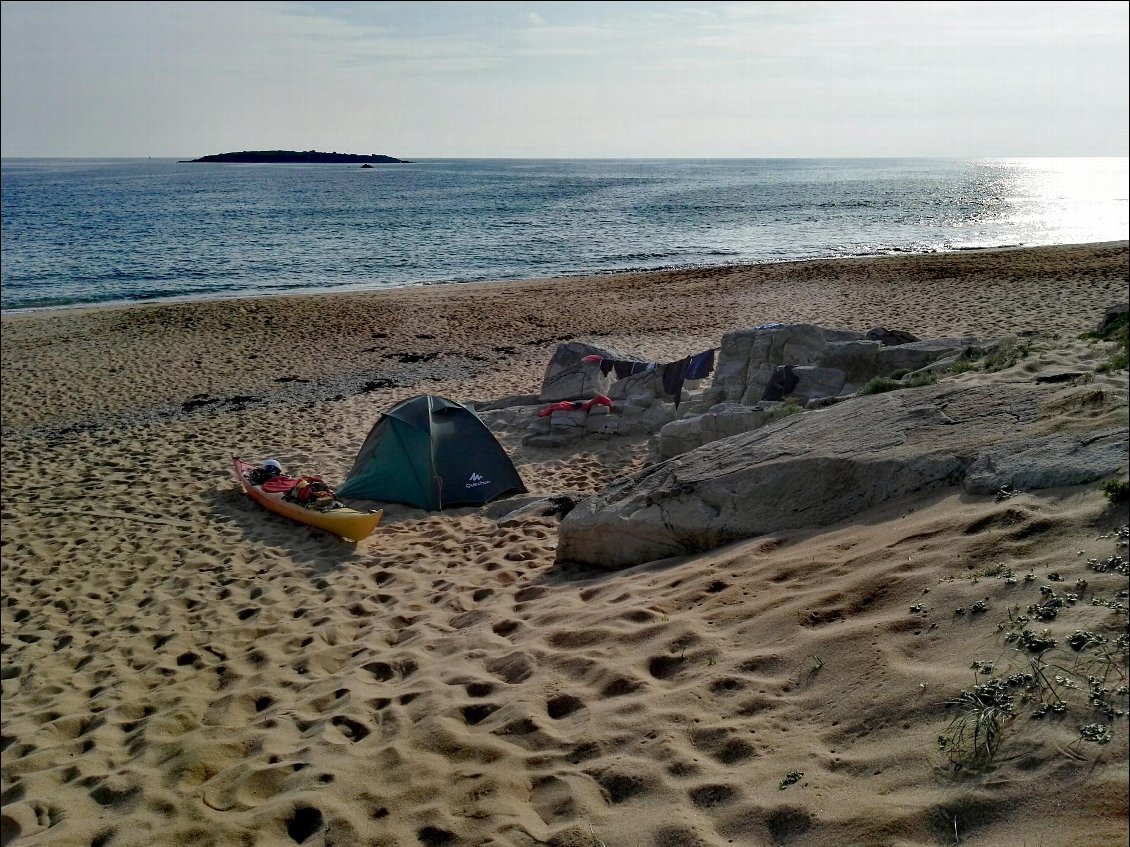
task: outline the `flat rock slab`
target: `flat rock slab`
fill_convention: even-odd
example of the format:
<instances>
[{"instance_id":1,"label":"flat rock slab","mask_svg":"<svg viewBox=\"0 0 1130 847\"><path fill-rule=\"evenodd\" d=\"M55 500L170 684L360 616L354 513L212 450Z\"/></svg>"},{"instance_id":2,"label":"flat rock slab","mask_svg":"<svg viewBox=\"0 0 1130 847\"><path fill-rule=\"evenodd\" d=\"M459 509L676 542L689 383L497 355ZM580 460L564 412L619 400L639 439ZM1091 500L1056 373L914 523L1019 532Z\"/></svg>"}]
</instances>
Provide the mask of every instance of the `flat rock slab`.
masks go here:
<instances>
[{"instance_id":1,"label":"flat rock slab","mask_svg":"<svg viewBox=\"0 0 1130 847\"><path fill-rule=\"evenodd\" d=\"M715 441L618 481L573 509L560 525L557 559L616 569L667 557L709 550L732 541L790 529L834 524L886 501L944 486L967 484L975 493L991 493L1006 485L1021 489L1079 484L1115 474L1127 465L1127 428L1035 438L1032 425L1040 418L1040 405L1055 392L1055 386L1028 384L951 385L859 397L828 408L791 416L759 429Z\"/></svg>"},{"instance_id":2,"label":"flat rock slab","mask_svg":"<svg viewBox=\"0 0 1130 847\"><path fill-rule=\"evenodd\" d=\"M1021 491L1087 483L1114 473L1127 462L1127 429L1102 431L1092 434L1066 434L1001 443L984 449L968 469L963 482L964 489L973 494L994 494L1006 486Z\"/></svg>"}]
</instances>

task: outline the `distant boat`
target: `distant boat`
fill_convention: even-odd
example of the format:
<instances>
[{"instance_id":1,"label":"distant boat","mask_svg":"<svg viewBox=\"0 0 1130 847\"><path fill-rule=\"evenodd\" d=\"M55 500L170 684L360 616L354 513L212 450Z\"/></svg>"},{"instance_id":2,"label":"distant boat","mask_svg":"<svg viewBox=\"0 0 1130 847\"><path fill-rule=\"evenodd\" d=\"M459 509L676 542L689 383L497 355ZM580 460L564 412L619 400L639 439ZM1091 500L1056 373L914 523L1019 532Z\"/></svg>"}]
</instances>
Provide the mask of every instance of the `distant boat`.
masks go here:
<instances>
[{"instance_id":1,"label":"distant boat","mask_svg":"<svg viewBox=\"0 0 1130 847\"><path fill-rule=\"evenodd\" d=\"M366 164L362 164L361 167L363 169L372 169L373 165L367 163Z\"/></svg>"}]
</instances>

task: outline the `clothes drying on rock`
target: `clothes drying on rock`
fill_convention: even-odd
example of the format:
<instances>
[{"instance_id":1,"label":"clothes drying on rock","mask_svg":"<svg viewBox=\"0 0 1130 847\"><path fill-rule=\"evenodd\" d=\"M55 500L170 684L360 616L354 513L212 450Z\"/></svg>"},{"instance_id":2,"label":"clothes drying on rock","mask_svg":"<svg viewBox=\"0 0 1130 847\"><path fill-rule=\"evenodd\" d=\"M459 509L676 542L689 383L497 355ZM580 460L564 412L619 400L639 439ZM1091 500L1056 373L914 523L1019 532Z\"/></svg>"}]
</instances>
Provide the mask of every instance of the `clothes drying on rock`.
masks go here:
<instances>
[{"instance_id":1,"label":"clothes drying on rock","mask_svg":"<svg viewBox=\"0 0 1130 847\"><path fill-rule=\"evenodd\" d=\"M603 375L607 376L610 372L615 371L617 380L633 375L656 369L658 365L654 362L645 362L633 360L620 360L604 358L600 360L600 368Z\"/></svg>"},{"instance_id":2,"label":"clothes drying on rock","mask_svg":"<svg viewBox=\"0 0 1130 847\"><path fill-rule=\"evenodd\" d=\"M589 363L598 363L603 376L607 376L614 371L618 380L640 373L656 370L660 371L664 389L667 394L673 397L677 409L681 400L682 386L685 381L705 378L714 370L715 349L712 348L667 364L634 360L622 360L603 357L597 354L590 354L582 357L582 361ZM543 409L539 414L550 414L554 409L547 411Z\"/></svg>"},{"instance_id":3,"label":"clothes drying on rock","mask_svg":"<svg viewBox=\"0 0 1130 847\"><path fill-rule=\"evenodd\" d=\"M713 372L715 360L715 350L711 349L701 353L691 356L685 374L685 379L690 380L695 380L704 378Z\"/></svg>"},{"instance_id":4,"label":"clothes drying on rock","mask_svg":"<svg viewBox=\"0 0 1130 847\"><path fill-rule=\"evenodd\" d=\"M665 392L674 398L674 402L677 409L681 401L683 383L687 380L703 379L713 371L714 363L714 350L710 349L665 365L663 367L662 381Z\"/></svg>"}]
</instances>

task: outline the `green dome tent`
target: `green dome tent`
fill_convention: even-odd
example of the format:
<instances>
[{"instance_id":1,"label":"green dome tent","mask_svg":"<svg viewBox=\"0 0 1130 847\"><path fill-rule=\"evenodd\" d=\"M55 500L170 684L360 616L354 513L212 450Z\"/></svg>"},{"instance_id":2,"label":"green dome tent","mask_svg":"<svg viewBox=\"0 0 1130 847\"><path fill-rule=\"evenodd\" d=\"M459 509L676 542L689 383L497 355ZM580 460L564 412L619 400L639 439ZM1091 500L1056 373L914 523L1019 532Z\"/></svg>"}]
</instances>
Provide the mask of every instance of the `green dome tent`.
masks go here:
<instances>
[{"instance_id":1,"label":"green dome tent","mask_svg":"<svg viewBox=\"0 0 1130 847\"><path fill-rule=\"evenodd\" d=\"M490 431L470 408L440 396L420 395L399 403L383 414L368 435L345 482L336 491L341 496L407 504L431 511L459 505L480 505L513 493L527 491L509 457Z\"/></svg>"}]
</instances>

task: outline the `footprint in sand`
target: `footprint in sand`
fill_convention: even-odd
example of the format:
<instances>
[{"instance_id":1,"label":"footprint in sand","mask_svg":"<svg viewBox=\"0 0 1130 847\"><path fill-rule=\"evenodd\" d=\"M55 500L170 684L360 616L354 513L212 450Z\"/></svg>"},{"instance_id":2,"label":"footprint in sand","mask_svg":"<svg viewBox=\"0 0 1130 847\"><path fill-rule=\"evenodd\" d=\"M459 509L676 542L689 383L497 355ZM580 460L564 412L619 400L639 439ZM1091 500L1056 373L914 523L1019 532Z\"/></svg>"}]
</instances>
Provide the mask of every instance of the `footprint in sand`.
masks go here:
<instances>
[{"instance_id":1,"label":"footprint in sand","mask_svg":"<svg viewBox=\"0 0 1130 847\"><path fill-rule=\"evenodd\" d=\"M614 805L622 803L634 797L654 790L657 786L657 780L643 773L638 773L618 768L610 769L587 772L593 777L600 787L607 801Z\"/></svg>"},{"instance_id":2,"label":"footprint in sand","mask_svg":"<svg viewBox=\"0 0 1130 847\"><path fill-rule=\"evenodd\" d=\"M217 811L244 811L257 807L285 789L288 780L295 776L294 766L290 764L254 768L241 764L216 776L205 786L201 796L204 804ZM304 775L299 780L305 782L309 778Z\"/></svg>"},{"instance_id":3,"label":"footprint in sand","mask_svg":"<svg viewBox=\"0 0 1130 847\"><path fill-rule=\"evenodd\" d=\"M688 791L688 796L696 807L707 809L731 803L740 796L740 792L732 786L724 784L716 784L712 783L695 787Z\"/></svg>"},{"instance_id":4,"label":"footprint in sand","mask_svg":"<svg viewBox=\"0 0 1130 847\"><path fill-rule=\"evenodd\" d=\"M609 698L625 696L636 692L643 688L646 684L642 681L631 677L620 675L616 675L601 688L600 695L605 698Z\"/></svg>"},{"instance_id":5,"label":"footprint in sand","mask_svg":"<svg viewBox=\"0 0 1130 847\"><path fill-rule=\"evenodd\" d=\"M655 678L659 680L667 680L673 678L682 670L686 663L685 658L681 655L664 655L651 656L648 661L648 672Z\"/></svg>"},{"instance_id":6,"label":"footprint in sand","mask_svg":"<svg viewBox=\"0 0 1130 847\"><path fill-rule=\"evenodd\" d=\"M556 721L564 718L585 707L584 701L572 695L562 694L551 699L546 703L548 716Z\"/></svg>"},{"instance_id":7,"label":"footprint in sand","mask_svg":"<svg viewBox=\"0 0 1130 847\"><path fill-rule=\"evenodd\" d=\"M479 724L499 709L499 706L491 703L484 703L465 706L461 710L464 721L467 725L472 726Z\"/></svg>"},{"instance_id":8,"label":"footprint in sand","mask_svg":"<svg viewBox=\"0 0 1130 847\"><path fill-rule=\"evenodd\" d=\"M371 733L371 729L364 724L360 722L344 716L336 716L330 721L347 740L353 743L361 741Z\"/></svg>"},{"instance_id":9,"label":"footprint in sand","mask_svg":"<svg viewBox=\"0 0 1130 847\"><path fill-rule=\"evenodd\" d=\"M709 686L711 693L721 696L728 696L739 692L748 686L748 682L739 678L730 676L723 676L712 680Z\"/></svg>"},{"instance_id":10,"label":"footprint in sand","mask_svg":"<svg viewBox=\"0 0 1130 847\"><path fill-rule=\"evenodd\" d=\"M23 834L23 829L19 822L12 816L5 812L0 818L0 847L7 847L8 844L17 839Z\"/></svg>"},{"instance_id":11,"label":"footprint in sand","mask_svg":"<svg viewBox=\"0 0 1130 847\"><path fill-rule=\"evenodd\" d=\"M409 659L391 662L375 661L362 666L362 669L368 672L379 681L383 682L391 680L396 676L406 678L416 672L418 666L414 660Z\"/></svg>"},{"instance_id":12,"label":"footprint in sand","mask_svg":"<svg viewBox=\"0 0 1130 847\"><path fill-rule=\"evenodd\" d=\"M141 786L136 776L123 774L110 775L102 780L89 792L89 796L101 806L112 809L116 812L121 813L129 811L133 807L141 792Z\"/></svg>"},{"instance_id":13,"label":"footprint in sand","mask_svg":"<svg viewBox=\"0 0 1130 847\"><path fill-rule=\"evenodd\" d=\"M517 684L523 682L532 675L534 668L533 664L527 655L521 652L514 652L487 662L485 669L509 684Z\"/></svg>"},{"instance_id":14,"label":"footprint in sand","mask_svg":"<svg viewBox=\"0 0 1130 847\"><path fill-rule=\"evenodd\" d=\"M511 620L507 620L497 623L492 627L492 631L496 634L502 637L507 637L516 631L521 625L521 621Z\"/></svg>"},{"instance_id":15,"label":"footprint in sand","mask_svg":"<svg viewBox=\"0 0 1130 847\"><path fill-rule=\"evenodd\" d=\"M538 815L547 826L566 822L575 816L576 804L572 791L567 782L555 776L545 776L534 780L530 797L531 804Z\"/></svg>"},{"instance_id":16,"label":"footprint in sand","mask_svg":"<svg viewBox=\"0 0 1130 847\"><path fill-rule=\"evenodd\" d=\"M752 744L742 739L734 737L734 730L727 727L696 729L690 733L690 741L695 748L707 753L722 764L731 765L745 760L755 755L756 751Z\"/></svg>"}]
</instances>

